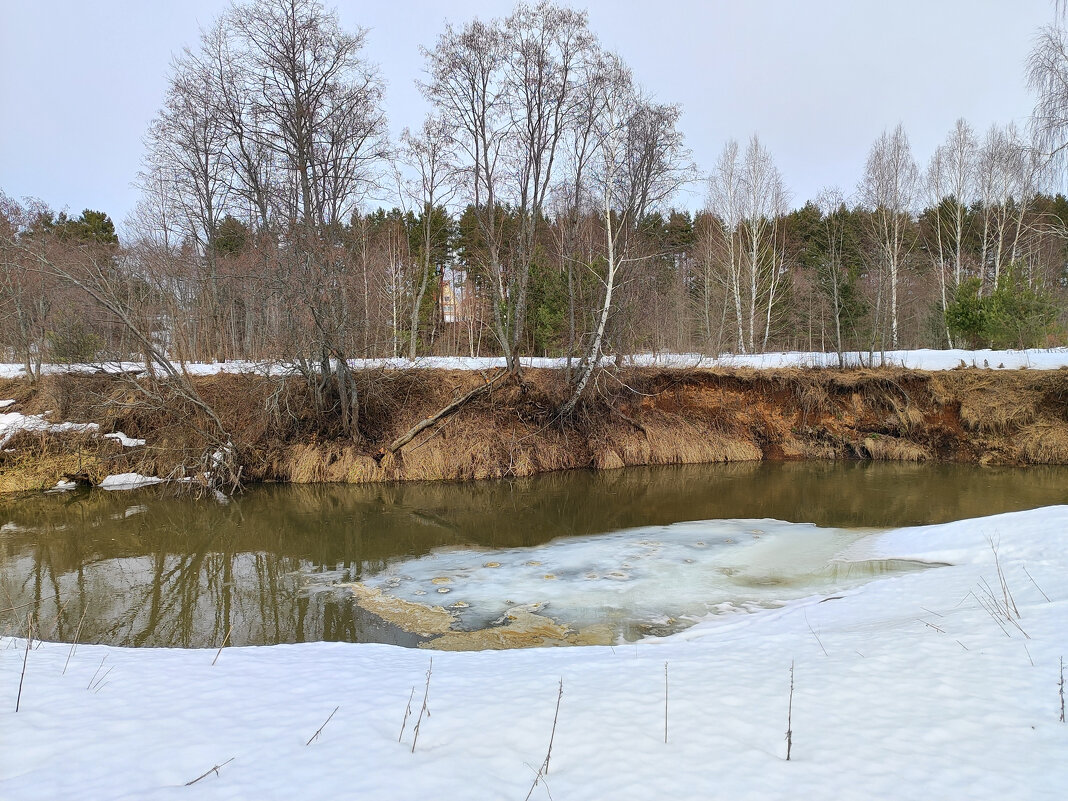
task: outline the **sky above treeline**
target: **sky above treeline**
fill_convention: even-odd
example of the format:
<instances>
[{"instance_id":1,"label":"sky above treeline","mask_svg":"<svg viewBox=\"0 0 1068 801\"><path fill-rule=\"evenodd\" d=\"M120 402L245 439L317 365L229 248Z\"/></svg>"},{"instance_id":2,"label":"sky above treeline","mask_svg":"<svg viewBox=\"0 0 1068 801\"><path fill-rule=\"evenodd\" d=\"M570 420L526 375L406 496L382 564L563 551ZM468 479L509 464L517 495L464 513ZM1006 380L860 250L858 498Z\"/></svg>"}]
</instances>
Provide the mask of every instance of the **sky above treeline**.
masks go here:
<instances>
[{"instance_id":1,"label":"sky above treeline","mask_svg":"<svg viewBox=\"0 0 1068 801\"><path fill-rule=\"evenodd\" d=\"M860 178L868 149L883 129L904 123L921 168L959 116L968 119L980 134L994 122L1025 125L1033 103L1025 83L1025 63L1037 30L1056 18L1052 0L829 0L741 2L734 0L591 0L571 4L588 9L591 29L606 47L620 53L655 99L682 105L681 128L700 170L708 172L729 137L743 141L756 132L774 156L797 207L830 185L850 196ZM0 17L0 190L15 198L36 197L53 207L77 213L87 207L106 211L120 225L138 201L136 179L144 150L141 138L163 99L173 54L197 45L199 33L230 5L222 0L183 0L178 4L123 0L30 2L4 0ZM396 3L343 0L336 4L343 26L369 28L364 56L378 66L387 84L385 105L393 134L419 125L428 108L415 85L425 67L419 46L432 47L448 22L505 16L515 4L504 0L410 0ZM675 205L695 210L702 206L706 189L698 182L677 198Z\"/></svg>"}]
</instances>

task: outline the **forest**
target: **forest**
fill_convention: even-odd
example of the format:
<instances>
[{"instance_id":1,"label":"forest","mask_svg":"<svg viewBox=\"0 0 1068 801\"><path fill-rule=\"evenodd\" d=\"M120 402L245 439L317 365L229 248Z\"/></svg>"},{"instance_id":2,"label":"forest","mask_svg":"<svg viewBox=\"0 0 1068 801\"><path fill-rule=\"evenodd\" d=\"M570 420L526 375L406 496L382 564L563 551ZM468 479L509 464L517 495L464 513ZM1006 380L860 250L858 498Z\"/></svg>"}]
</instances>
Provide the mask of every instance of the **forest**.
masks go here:
<instances>
[{"instance_id":1,"label":"forest","mask_svg":"<svg viewBox=\"0 0 1068 801\"><path fill-rule=\"evenodd\" d=\"M105 211L57 212L33 200L0 196L0 350L34 377L48 364L140 359L169 373L183 362L237 360L286 363L348 418L359 410L349 359L496 354L517 374L522 356L567 356L572 409L603 358L650 352L753 353L775 349L879 354L888 349L959 347L1025 348L1064 345L1068 318L1068 200L1058 191L1068 103L1064 31L1054 26L1039 32L1026 74L1037 103L1027 130L1010 123L981 131L960 119L925 163L912 149L903 126L889 127L871 146L857 187L824 190L817 198L794 199L760 136L726 143L714 165L694 164L679 125L681 108L649 96L621 56L602 48L584 12L553 3L518 4L508 17L449 25L421 51L426 76L420 88L431 110L422 127L389 139L384 79L364 55L367 31L343 29L336 14L316 0L251 0L234 5L173 60L167 92L146 133L139 205L120 231ZM697 188L705 203L697 212L676 205L682 187Z\"/></svg>"}]
</instances>

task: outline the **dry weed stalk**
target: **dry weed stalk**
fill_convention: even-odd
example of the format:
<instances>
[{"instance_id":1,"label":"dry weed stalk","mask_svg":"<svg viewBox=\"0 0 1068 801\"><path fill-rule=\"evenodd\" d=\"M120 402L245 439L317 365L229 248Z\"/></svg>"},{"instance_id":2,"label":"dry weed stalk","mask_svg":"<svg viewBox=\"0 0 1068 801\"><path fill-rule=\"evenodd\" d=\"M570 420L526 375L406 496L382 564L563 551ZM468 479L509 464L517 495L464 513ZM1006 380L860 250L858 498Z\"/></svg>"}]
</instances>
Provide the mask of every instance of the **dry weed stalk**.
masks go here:
<instances>
[{"instance_id":1,"label":"dry weed stalk","mask_svg":"<svg viewBox=\"0 0 1068 801\"><path fill-rule=\"evenodd\" d=\"M27 668L28 656L31 647L33 636L33 628L32 624L33 618L31 613L27 620L27 634L23 665L21 671L15 710L16 714L19 711L21 699L21 694L23 686L25 674Z\"/></svg>"},{"instance_id":2,"label":"dry weed stalk","mask_svg":"<svg viewBox=\"0 0 1068 801\"><path fill-rule=\"evenodd\" d=\"M428 705L429 688L432 674L432 668L433 660L431 656L429 667L426 673L426 682L423 702L415 725L413 729L413 741L411 752L414 754L424 712L429 719L430 711Z\"/></svg>"},{"instance_id":3,"label":"dry weed stalk","mask_svg":"<svg viewBox=\"0 0 1068 801\"><path fill-rule=\"evenodd\" d=\"M665 687L664 710L664 741L666 745L668 741L668 671L668 662L665 660L664 669Z\"/></svg>"},{"instance_id":4,"label":"dry weed stalk","mask_svg":"<svg viewBox=\"0 0 1068 801\"><path fill-rule=\"evenodd\" d=\"M816 631L812 627L807 617L807 610L804 613L804 618L808 629L819 645L825 656L829 656L827 651Z\"/></svg>"},{"instance_id":5,"label":"dry weed stalk","mask_svg":"<svg viewBox=\"0 0 1068 801\"><path fill-rule=\"evenodd\" d=\"M233 625L232 622L213 660L212 665L213 667L215 665L223 649L226 645L232 633Z\"/></svg>"},{"instance_id":6,"label":"dry weed stalk","mask_svg":"<svg viewBox=\"0 0 1068 801\"><path fill-rule=\"evenodd\" d=\"M340 706L338 704L323 723L309 739L305 744L306 747L310 745L321 733L325 727L330 721L334 715L339 710Z\"/></svg>"},{"instance_id":7,"label":"dry weed stalk","mask_svg":"<svg viewBox=\"0 0 1068 801\"><path fill-rule=\"evenodd\" d=\"M1060 701L1060 722L1066 722L1065 707L1065 694L1064 689L1065 685L1064 670L1064 661L1062 655L1060 659L1059 697Z\"/></svg>"},{"instance_id":8,"label":"dry weed stalk","mask_svg":"<svg viewBox=\"0 0 1068 801\"><path fill-rule=\"evenodd\" d=\"M75 651L78 644L82 627L89 606L86 605L77 627L74 640L68 653L61 675L65 675L66 670L69 664L70 659Z\"/></svg>"},{"instance_id":9,"label":"dry weed stalk","mask_svg":"<svg viewBox=\"0 0 1068 801\"><path fill-rule=\"evenodd\" d=\"M1047 602L1053 603L1049 597L1042 589L1031 575L1025 566L1023 566L1023 570L1029 579L1039 591Z\"/></svg>"},{"instance_id":10,"label":"dry weed stalk","mask_svg":"<svg viewBox=\"0 0 1068 801\"><path fill-rule=\"evenodd\" d=\"M1020 614L1010 590L1009 590L999 558L998 547L999 543L994 541L991 537L987 539L993 552L996 568L1002 593L1003 605L1006 610L1011 609L1017 620L1020 616Z\"/></svg>"},{"instance_id":11,"label":"dry weed stalk","mask_svg":"<svg viewBox=\"0 0 1068 801\"><path fill-rule=\"evenodd\" d=\"M186 782L184 786L190 786L198 782L209 775L214 772L217 776L220 769L233 761L236 757L231 757L231 758L222 763L215 765L207 771L196 778L188 782Z\"/></svg>"},{"instance_id":12,"label":"dry weed stalk","mask_svg":"<svg viewBox=\"0 0 1068 801\"><path fill-rule=\"evenodd\" d=\"M405 731L407 721L411 713L411 703L414 696L415 686L413 686L407 704L402 722L402 726L398 738L398 744L402 741L404 731Z\"/></svg>"},{"instance_id":13,"label":"dry weed stalk","mask_svg":"<svg viewBox=\"0 0 1068 801\"><path fill-rule=\"evenodd\" d=\"M561 676L559 681L558 694L552 727L546 756L534 779L532 784L524 801L529 801L534 790L537 786L544 778L548 774L551 755L558 719L560 705L562 698L563 681Z\"/></svg>"},{"instance_id":14,"label":"dry weed stalk","mask_svg":"<svg viewBox=\"0 0 1068 801\"><path fill-rule=\"evenodd\" d=\"M794 663L792 659L791 663L790 674L789 704L788 706L788 727L786 733L787 750L786 755L786 761L790 761L792 748L792 703L794 692Z\"/></svg>"},{"instance_id":15,"label":"dry weed stalk","mask_svg":"<svg viewBox=\"0 0 1068 801\"><path fill-rule=\"evenodd\" d=\"M105 653L101 660L100 664L94 673L89 683L86 688L88 690L91 688L99 673L103 666L104 662L107 658L107 654Z\"/></svg>"}]
</instances>

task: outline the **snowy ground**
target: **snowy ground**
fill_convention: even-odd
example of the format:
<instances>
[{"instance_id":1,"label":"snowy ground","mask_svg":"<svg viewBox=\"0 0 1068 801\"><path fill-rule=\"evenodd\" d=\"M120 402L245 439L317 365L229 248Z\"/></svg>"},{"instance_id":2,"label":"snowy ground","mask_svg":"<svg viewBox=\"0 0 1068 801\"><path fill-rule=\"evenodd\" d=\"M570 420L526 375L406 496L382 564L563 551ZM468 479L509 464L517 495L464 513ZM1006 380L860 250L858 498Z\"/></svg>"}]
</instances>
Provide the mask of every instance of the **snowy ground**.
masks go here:
<instances>
[{"instance_id":1,"label":"snowy ground","mask_svg":"<svg viewBox=\"0 0 1068 801\"><path fill-rule=\"evenodd\" d=\"M439 654L377 645L318 644L231 649L215 651L141 650L81 645L63 671L71 647L47 643L26 652L20 639L0 639L0 799L324 798L417 799L524 799L547 752L560 679L564 686L548 775L530 797L564 799L852 798L1061 799L1068 785L1068 724L1060 723L1059 657L1068 655L1068 507L1052 507L977 520L887 532L848 546L851 559L908 558L947 562L953 566L899 574L847 591L839 598L811 597L774 610L712 618L672 637L623 646ZM1002 598L990 537L999 544L1001 565L1020 614L1015 624L984 611L986 583ZM790 661L795 663L792 760L785 761ZM432 655L428 716L423 716L413 754L413 735ZM664 742L665 662L668 666L668 743ZM414 686L413 712L398 743L404 710ZM21 711L13 712L25 656ZM305 746L336 707L316 740Z\"/></svg>"},{"instance_id":2,"label":"snowy ground","mask_svg":"<svg viewBox=\"0 0 1068 801\"><path fill-rule=\"evenodd\" d=\"M969 367L996 369L1056 369L1068 366L1068 348L1024 350L935 350L929 349L888 351L870 356L866 353L845 353L844 359L846 366L895 366L930 371ZM715 357L698 354L642 354L625 357L624 365L675 368L749 367L766 369L788 367L837 367L839 359L835 353L811 352L785 352L748 355L727 354ZM411 369L485 370L504 366L504 359L499 357L423 357L412 361L402 358L349 360L353 369ZM190 375L212 375L223 373L285 374L293 369L282 362L232 361L216 363L186 363L185 368ZM143 369L143 364L132 362L112 362L99 365L45 365L44 373L60 372L135 371ZM564 367L566 359L527 357L520 360L526 367L551 369ZM0 378L13 378L26 374L21 364L0 364ZM614 356L604 360L614 362Z\"/></svg>"}]
</instances>

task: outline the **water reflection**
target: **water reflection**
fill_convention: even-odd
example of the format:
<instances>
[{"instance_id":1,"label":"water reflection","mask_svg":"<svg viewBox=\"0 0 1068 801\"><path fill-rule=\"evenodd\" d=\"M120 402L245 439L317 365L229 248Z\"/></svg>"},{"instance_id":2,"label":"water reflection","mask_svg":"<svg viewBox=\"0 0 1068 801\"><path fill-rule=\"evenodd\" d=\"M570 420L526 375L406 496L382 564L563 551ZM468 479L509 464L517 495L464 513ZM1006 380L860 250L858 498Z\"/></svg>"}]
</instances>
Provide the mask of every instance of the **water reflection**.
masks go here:
<instances>
[{"instance_id":1,"label":"water reflection","mask_svg":"<svg viewBox=\"0 0 1068 801\"><path fill-rule=\"evenodd\" d=\"M520 481L449 484L260 486L226 504L172 498L159 488L127 493L86 492L62 495L37 495L0 501L0 609L0 633L21 631L27 611L35 612L42 636L71 641L81 621L80 641L142 646L216 647L226 638L235 645L321 640L376 641L411 644L410 636L369 615L354 612L348 594L330 587L377 574L391 564L449 546L504 548L539 545L555 538L693 520L728 518L770 518L845 527L924 524L1064 502L1068 493L1067 468L982 469L969 466L832 463L750 464L557 473Z\"/></svg>"}]
</instances>

